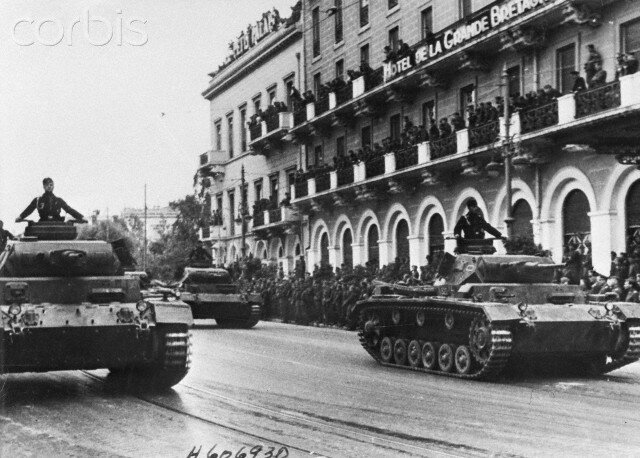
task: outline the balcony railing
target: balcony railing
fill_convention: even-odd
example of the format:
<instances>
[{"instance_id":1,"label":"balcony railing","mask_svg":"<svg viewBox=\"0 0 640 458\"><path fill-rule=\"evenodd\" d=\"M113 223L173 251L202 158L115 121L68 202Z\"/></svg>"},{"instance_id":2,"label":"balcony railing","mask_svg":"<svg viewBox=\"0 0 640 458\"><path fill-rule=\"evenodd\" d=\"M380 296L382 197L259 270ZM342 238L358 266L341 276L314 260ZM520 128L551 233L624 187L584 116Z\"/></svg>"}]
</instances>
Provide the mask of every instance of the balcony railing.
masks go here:
<instances>
[{"instance_id":1,"label":"balcony railing","mask_svg":"<svg viewBox=\"0 0 640 458\"><path fill-rule=\"evenodd\" d=\"M499 138L500 126L499 121L487 123L480 126L469 129L469 145L471 148L475 148L496 142Z\"/></svg>"},{"instance_id":2,"label":"balcony railing","mask_svg":"<svg viewBox=\"0 0 640 458\"><path fill-rule=\"evenodd\" d=\"M259 122L252 124L249 125L250 140L253 141L261 137L262 135L262 129L261 124L262 123Z\"/></svg>"},{"instance_id":3,"label":"balcony railing","mask_svg":"<svg viewBox=\"0 0 640 458\"><path fill-rule=\"evenodd\" d=\"M371 73L365 76L365 91L368 91L382 84L383 82L383 67L379 67L379 68L375 70Z\"/></svg>"},{"instance_id":4,"label":"balcony railing","mask_svg":"<svg viewBox=\"0 0 640 458\"><path fill-rule=\"evenodd\" d=\"M526 133L559 124L558 123L558 102L557 99L552 102L541 106L520 111L521 133Z\"/></svg>"},{"instance_id":5,"label":"balcony railing","mask_svg":"<svg viewBox=\"0 0 640 458\"><path fill-rule=\"evenodd\" d=\"M352 98L353 92L353 84L350 80L344 87L336 91L336 103L338 106L348 101Z\"/></svg>"},{"instance_id":6,"label":"balcony railing","mask_svg":"<svg viewBox=\"0 0 640 458\"><path fill-rule=\"evenodd\" d=\"M395 156L396 170L400 170L408 167L413 166L418 164L418 145L413 145L394 152Z\"/></svg>"},{"instance_id":7,"label":"balcony railing","mask_svg":"<svg viewBox=\"0 0 640 458\"><path fill-rule=\"evenodd\" d=\"M297 198L306 197L308 194L308 184L306 178L305 180L297 181L294 186L295 192L295 197Z\"/></svg>"},{"instance_id":8,"label":"balcony railing","mask_svg":"<svg viewBox=\"0 0 640 458\"><path fill-rule=\"evenodd\" d=\"M294 115L294 125L297 126L303 123L307 120L306 117L306 105L302 104L301 105L295 108Z\"/></svg>"},{"instance_id":9,"label":"balcony railing","mask_svg":"<svg viewBox=\"0 0 640 458\"><path fill-rule=\"evenodd\" d=\"M269 223L271 224L276 223L282 221L282 213L281 208L277 208L275 209L269 210Z\"/></svg>"},{"instance_id":10,"label":"balcony railing","mask_svg":"<svg viewBox=\"0 0 640 458\"><path fill-rule=\"evenodd\" d=\"M338 169L336 174L337 176L337 185L340 186L351 184L354 182L354 170L353 166L349 166L342 168Z\"/></svg>"},{"instance_id":11,"label":"balcony railing","mask_svg":"<svg viewBox=\"0 0 640 458\"><path fill-rule=\"evenodd\" d=\"M326 191L330 189L330 176L329 172L318 174L315 179L316 185L316 192L321 192Z\"/></svg>"},{"instance_id":12,"label":"balcony railing","mask_svg":"<svg viewBox=\"0 0 640 458\"><path fill-rule=\"evenodd\" d=\"M385 170L385 161L384 156L380 156L369 159L365 163L365 176L367 179L384 174Z\"/></svg>"},{"instance_id":13,"label":"balcony railing","mask_svg":"<svg viewBox=\"0 0 640 458\"><path fill-rule=\"evenodd\" d=\"M430 142L431 156L432 159L436 159L456 154L457 152L457 136L455 133L444 138L436 140Z\"/></svg>"},{"instance_id":14,"label":"balcony railing","mask_svg":"<svg viewBox=\"0 0 640 458\"><path fill-rule=\"evenodd\" d=\"M579 92L575 94L576 110L576 118L587 116L593 114L609 109L621 106L621 102L620 81L615 81L605 85L585 91Z\"/></svg>"},{"instance_id":15,"label":"balcony railing","mask_svg":"<svg viewBox=\"0 0 640 458\"><path fill-rule=\"evenodd\" d=\"M265 223L264 215L264 211L261 210L259 211L254 212L253 217L253 226L256 227L263 226Z\"/></svg>"},{"instance_id":16,"label":"balcony railing","mask_svg":"<svg viewBox=\"0 0 640 458\"><path fill-rule=\"evenodd\" d=\"M319 97L318 98L315 104L315 115L318 116L323 113L329 110L329 95L328 93L324 95Z\"/></svg>"},{"instance_id":17,"label":"balcony railing","mask_svg":"<svg viewBox=\"0 0 640 458\"><path fill-rule=\"evenodd\" d=\"M270 114L266 116L264 120L266 124L266 128L267 132L271 132L279 127L279 113L275 111Z\"/></svg>"}]
</instances>

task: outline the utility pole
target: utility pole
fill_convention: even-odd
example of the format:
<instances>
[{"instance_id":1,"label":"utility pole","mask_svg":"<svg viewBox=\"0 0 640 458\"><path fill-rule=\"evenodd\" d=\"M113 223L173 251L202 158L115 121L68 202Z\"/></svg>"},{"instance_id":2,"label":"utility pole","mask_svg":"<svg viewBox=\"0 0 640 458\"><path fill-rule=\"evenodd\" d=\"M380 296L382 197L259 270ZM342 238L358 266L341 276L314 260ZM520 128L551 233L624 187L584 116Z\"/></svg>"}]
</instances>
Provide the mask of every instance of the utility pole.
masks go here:
<instances>
[{"instance_id":1,"label":"utility pole","mask_svg":"<svg viewBox=\"0 0 640 458\"><path fill-rule=\"evenodd\" d=\"M148 245L147 234L147 185L145 182L144 189L144 232L143 255L143 270L146 271L147 243Z\"/></svg>"},{"instance_id":2,"label":"utility pole","mask_svg":"<svg viewBox=\"0 0 640 458\"><path fill-rule=\"evenodd\" d=\"M242 165L241 170L241 205L240 209L241 227L241 256L244 261L246 254L245 244L246 236L246 219L247 213L246 204L245 179L245 172L244 165Z\"/></svg>"},{"instance_id":3,"label":"utility pole","mask_svg":"<svg viewBox=\"0 0 640 458\"><path fill-rule=\"evenodd\" d=\"M512 197L513 193L512 188L512 144L510 136L510 118L511 116L509 102L509 77L506 62L503 68L502 78L503 88L504 122L505 124L504 130L503 149L503 153L505 173L506 197L506 214L505 221L507 238L511 238L513 230L513 226L514 218L513 219Z\"/></svg>"}]
</instances>

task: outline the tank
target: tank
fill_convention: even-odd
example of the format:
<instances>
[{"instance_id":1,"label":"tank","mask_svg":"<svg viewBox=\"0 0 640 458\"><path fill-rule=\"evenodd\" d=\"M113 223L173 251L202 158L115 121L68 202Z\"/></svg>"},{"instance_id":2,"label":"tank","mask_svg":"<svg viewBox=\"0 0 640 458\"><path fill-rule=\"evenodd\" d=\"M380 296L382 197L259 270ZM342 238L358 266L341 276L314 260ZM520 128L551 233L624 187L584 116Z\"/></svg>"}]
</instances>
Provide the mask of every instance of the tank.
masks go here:
<instances>
[{"instance_id":1,"label":"tank","mask_svg":"<svg viewBox=\"0 0 640 458\"><path fill-rule=\"evenodd\" d=\"M260 295L240 293L237 285L233 284L229 273L226 269L216 268L186 267L183 277L179 283L177 289L181 300L190 305L194 318L214 318L220 327L251 328L257 324L261 316L262 311Z\"/></svg>"},{"instance_id":2,"label":"tank","mask_svg":"<svg viewBox=\"0 0 640 458\"><path fill-rule=\"evenodd\" d=\"M360 343L375 360L384 365L467 379L489 379L497 377L507 368L530 364L577 370L581 373L595 374L605 373L637 361L640 356L640 304L621 302L613 296L587 295L576 285L563 285L551 283L557 266L550 258L531 256L490 254L493 250L480 250L476 252L457 255L444 254L438 270L439 281L433 286L409 287L377 282L373 296L356 304L353 314L357 317Z\"/></svg>"},{"instance_id":3,"label":"tank","mask_svg":"<svg viewBox=\"0 0 640 458\"><path fill-rule=\"evenodd\" d=\"M137 376L159 388L174 386L187 374L190 362L190 329L193 319L187 303L168 297L142 298L139 278L127 277L112 245L103 241L76 241L76 229L72 224L61 222L30 223L23 238L9 243L0 256L0 303L2 330L0 342L0 373L82 370L106 368L115 373Z\"/></svg>"}]
</instances>

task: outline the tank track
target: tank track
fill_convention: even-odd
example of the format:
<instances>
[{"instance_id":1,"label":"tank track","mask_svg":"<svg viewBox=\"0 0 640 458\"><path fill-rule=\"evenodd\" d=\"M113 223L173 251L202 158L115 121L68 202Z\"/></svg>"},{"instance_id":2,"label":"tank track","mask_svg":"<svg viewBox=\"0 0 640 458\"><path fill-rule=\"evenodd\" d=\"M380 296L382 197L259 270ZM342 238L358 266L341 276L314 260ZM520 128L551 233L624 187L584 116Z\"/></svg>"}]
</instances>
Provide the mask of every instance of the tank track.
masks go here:
<instances>
[{"instance_id":1,"label":"tank track","mask_svg":"<svg viewBox=\"0 0 640 458\"><path fill-rule=\"evenodd\" d=\"M440 369L430 369L423 367L414 367L409 365L392 363L383 361L378 351L380 344L372 345L365 329L365 314L376 314L380 316L385 313L389 313L390 307L386 306L376 306L368 307L361 312L360 320L359 339L364 349L379 363L384 366L395 367L457 378L483 380L496 378L502 371L508 363L512 347L512 334L508 326L491 326L491 346L488 357L484 363L476 362L477 371L466 374L454 372L446 372ZM451 313L455 316L462 317L473 320L486 318L482 311L459 310L442 307L427 307L403 305L397 305L392 308L414 316L419 311L424 311L426 319L437 317L439 320L444 315ZM378 330L383 330L389 326L381 326ZM395 326L408 326L400 324ZM384 337L381 332L380 338Z\"/></svg>"},{"instance_id":2,"label":"tank track","mask_svg":"<svg viewBox=\"0 0 640 458\"><path fill-rule=\"evenodd\" d=\"M165 347L163 365L164 369L171 370L188 370L190 366L192 350L191 349L191 336L189 332L167 332L165 335Z\"/></svg>"},{"instance_id":3,"label":"tank track","mask_svg":"<svg viewBox=\"0 0 640 458\"><path fill-rule=\"evenodd\" d=\"M607 373L637 361L640 359L640 326L629 326L628 331L629 339L627 347L624 353L619 357L614 359L610 362L606 363L601 373Z\"/></svg>"}]
</instances>

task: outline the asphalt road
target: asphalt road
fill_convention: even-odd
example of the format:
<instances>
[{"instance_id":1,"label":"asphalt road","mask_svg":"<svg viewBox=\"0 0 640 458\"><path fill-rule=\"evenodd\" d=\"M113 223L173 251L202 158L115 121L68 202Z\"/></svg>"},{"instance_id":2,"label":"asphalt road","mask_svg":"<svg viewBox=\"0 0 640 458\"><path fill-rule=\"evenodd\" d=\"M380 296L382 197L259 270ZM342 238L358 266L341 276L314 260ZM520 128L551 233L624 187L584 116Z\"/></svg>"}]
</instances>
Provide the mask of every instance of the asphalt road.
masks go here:
<instances>
[{"instance_id":1,"label":"asphalt road","mask_svg":"<svg viewBox=\"0 0 640 458\"><path fill-rule=\"evenodd\" d=\"M640 362L603 377L591 378L513 376L494 383L459 380L378 366L360 346L355 333L337 329L306 327L262 322L252 330L217 329L213 321L201 321L193 331L194 349L192 370L182 383L166 394L152 394L123 388L103 371L12 375L0 377L0 458L19 456L149 456L239 458L281 458L287 456L373 457L418 456L640 456Z\"/></svg>"}]
</instances>

